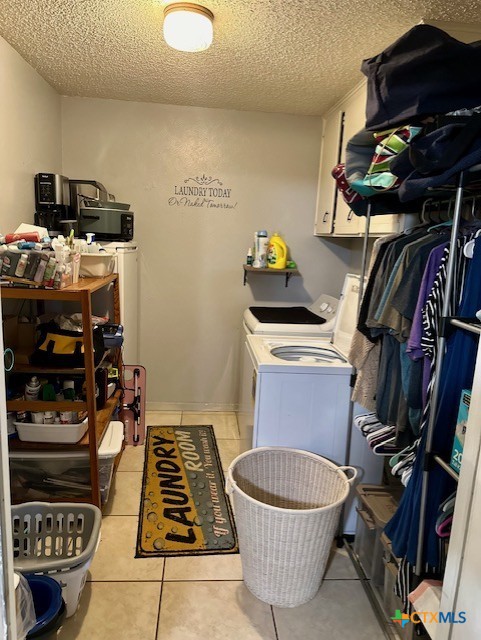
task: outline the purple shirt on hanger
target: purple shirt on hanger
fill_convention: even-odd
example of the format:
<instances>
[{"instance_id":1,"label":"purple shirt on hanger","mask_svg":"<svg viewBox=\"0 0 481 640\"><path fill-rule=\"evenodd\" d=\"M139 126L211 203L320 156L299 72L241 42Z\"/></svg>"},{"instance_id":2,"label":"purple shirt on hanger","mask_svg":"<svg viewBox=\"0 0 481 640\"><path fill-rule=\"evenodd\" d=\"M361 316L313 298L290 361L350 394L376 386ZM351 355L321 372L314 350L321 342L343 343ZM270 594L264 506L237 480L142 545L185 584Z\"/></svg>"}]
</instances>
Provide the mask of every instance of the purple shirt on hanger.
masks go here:
<instances>
[{"instance_id":1,"label":"purple shirt on hanger","mask_svg":"<svg viewBox=\"0 0 481 640\"><path fill-rule=\"evenodd\" d=\"M436 247L430 252L422 280L412 324L410 336L407 342L407 347L406 352L412 360L416 360L423 359L423 371L422 390L423 406L426 402L427 390L431 374L431 361L426 357L421 345L421 339L423 331L423 325L422 310L432 289L446 247L450 243L446 242Z\"/></svg>"}]
</instances>

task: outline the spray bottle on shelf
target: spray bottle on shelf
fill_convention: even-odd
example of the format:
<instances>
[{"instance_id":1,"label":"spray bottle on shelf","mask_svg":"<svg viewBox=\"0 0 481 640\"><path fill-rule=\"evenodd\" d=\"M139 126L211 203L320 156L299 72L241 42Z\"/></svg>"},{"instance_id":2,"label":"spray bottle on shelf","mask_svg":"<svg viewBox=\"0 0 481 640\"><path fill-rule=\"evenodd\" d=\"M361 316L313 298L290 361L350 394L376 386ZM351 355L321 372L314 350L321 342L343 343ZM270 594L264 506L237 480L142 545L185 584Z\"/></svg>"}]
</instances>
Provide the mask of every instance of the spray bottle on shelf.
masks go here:
<instances>
[{"instance_id":1,"label":"spray bottle on shelf","mask_svg":"<svg viewBox=\"0 0 481 640\"><path fill-rule=\"evenodd\" d=\"M38 399L39 394L41 385L39 380L37 376L33 376L30 381L26 383L25 388L25 400L34 401Z\"/></svg>"}]
</instances>

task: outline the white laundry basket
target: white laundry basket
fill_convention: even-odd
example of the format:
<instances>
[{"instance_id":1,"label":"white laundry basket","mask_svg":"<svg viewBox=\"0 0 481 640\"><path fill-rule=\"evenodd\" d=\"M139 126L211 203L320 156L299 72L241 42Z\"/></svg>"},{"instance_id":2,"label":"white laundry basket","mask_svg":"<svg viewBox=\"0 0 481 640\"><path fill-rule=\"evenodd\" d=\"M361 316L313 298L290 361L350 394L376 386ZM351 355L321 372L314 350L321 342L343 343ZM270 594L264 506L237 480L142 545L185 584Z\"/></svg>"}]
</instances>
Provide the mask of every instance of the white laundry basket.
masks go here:
<instances>
[{"instance_id":1,"label":"white laundry basket","mask_svg":"<svg viewBox=\"0 0 481 640\"><path fill-rule=\"evenodd\" d=\"M321 584L332 544L338 525L342 505L349 495L350 486L358 473L353 467L338 466L320 456L305 451L278 447L260 447L242 454L233 461L228 470L226 492L233 495L235 517L245 584L254 595L266 603L280 607L295 607L307 602L315 596ZM354 474L349 479L344 472L349 470Z\"/></svg>"}]
</instances>

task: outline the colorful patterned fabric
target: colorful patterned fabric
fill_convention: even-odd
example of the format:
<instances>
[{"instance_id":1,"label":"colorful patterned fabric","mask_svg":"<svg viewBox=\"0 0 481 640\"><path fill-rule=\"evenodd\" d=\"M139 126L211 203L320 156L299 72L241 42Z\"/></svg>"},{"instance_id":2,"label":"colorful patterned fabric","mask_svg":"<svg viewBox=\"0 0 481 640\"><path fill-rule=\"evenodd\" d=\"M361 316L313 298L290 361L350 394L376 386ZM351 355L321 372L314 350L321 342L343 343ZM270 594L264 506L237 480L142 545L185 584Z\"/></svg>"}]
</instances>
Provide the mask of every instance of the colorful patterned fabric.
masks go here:
<instances>
[{"instance_id":1,"label":"colorful patterned fabric","mask_svg":"<svg viewBox=\"0 0 481 640\"><path fill-rule=\"evenodd\" d=\"M390 162L406 148L414 137L420 133L422 127L416 127L408 125L400 128L392 129L374 133L373 135L377 143L371 164L367 173L363 181L364 185L371 188L376 192L389 190L397 188L402 181L390 171Z\"/></svg>"},{"instance_id":2,"label":"colorful patterned fabric","mask_svg":"<svg viewBox=\"0 0 481 640\"><path fill-rule=\"evenodd\" d=\"M355 202L363 200L363 197L359 194L353 189L352 189L347 180L345 166L345 164L341 163L336 165L333 169L331 173L336 182L337 187L346 203L349 205Z\"/></svg>"}]
</instances>

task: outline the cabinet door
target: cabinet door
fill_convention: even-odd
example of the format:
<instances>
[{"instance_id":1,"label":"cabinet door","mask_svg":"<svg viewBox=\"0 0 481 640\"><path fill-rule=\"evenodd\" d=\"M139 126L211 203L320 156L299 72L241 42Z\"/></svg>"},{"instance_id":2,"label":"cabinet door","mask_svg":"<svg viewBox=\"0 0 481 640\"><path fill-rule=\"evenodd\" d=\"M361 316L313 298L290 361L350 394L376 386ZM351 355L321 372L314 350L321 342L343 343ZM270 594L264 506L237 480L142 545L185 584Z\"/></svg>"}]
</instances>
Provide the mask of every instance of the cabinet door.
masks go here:
<instances>
[{"instance_id":1,"label":"cabinet door","mask_svg":"<svg viewBox=\"0 0 481 640\"><path fill-rule=\"evenodd\" d=\"M316 206L315 235L328 235L332 233L334 216L334 212L337 194L336 184L331 174L332 169L339 162L342 137L343 111L337 110L328 115L324 122L323 137L322 141L320 167L318 185L317 205Z\"/></svg>"},{"instance_id":2,"label":"cabinet door","mask_svg":"<svg viewBox=\"0 0 481 640\"><path fill-rule=\"evenodd\" d=\"M341 162L345 162L345 151L347 143L352 136L365 127L365 112L367 96L366 84L362 84L356 91L347 98L343 105L344 117L344 125L341 156ZM334 235L339 235L356 236L363 233L365 225L365 219L355 215L339 193L335 210L334 231Z\"/></svg>"}]
</instances>

